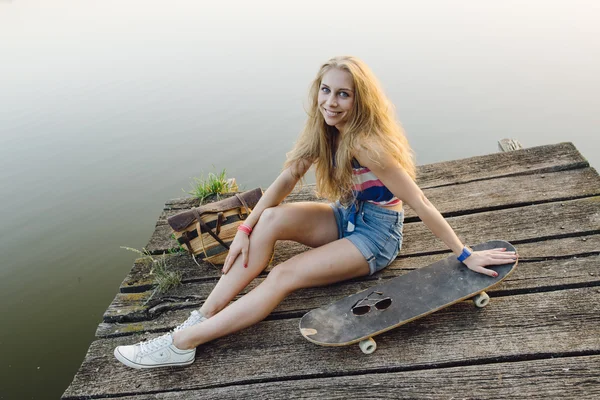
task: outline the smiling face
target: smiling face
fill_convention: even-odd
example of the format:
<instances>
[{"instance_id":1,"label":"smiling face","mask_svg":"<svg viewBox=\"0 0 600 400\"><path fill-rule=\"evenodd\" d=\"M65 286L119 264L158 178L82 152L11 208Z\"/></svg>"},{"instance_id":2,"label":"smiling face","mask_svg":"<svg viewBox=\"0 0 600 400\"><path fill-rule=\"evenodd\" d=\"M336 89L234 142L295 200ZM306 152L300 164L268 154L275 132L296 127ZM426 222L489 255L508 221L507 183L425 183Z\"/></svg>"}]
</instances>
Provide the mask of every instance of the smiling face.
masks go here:
<instances>
[{"instance_id":1,"label":"smiling face","mask_svg":"<svg viewBox=\"0 0 600 400\"><path fill-rule=\"evenodd\" d=\"M348 72L344 70L336 68L332 68L323 75L319 91L318 100L319 109L323 116L327 125L334 126L342 133L345 124L349 119L355 100L355 90L352 75Z\"/></svg>"}]
</instances>

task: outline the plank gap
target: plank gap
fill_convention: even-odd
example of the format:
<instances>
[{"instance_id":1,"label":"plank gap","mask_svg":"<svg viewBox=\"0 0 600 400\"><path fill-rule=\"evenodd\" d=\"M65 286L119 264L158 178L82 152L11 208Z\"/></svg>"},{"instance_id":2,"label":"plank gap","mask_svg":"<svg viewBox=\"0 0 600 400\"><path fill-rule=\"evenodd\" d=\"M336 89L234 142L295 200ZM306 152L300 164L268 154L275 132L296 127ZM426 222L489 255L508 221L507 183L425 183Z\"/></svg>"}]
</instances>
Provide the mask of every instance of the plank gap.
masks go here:
<instances>
[{"instance_id":1,"label":"plank gap","mask_svg":"<svg viewBox=\"0 0 600 400\"><path fill-rule=\"evenodd\" d=\"M600 281L595 282L591 282L557 285L551 285L547 286L524 289L509 289L494 291L493 289L486 292L493 295L493 297L503 297L525 295L540 293L544 293L560 291L565 290L576 289L589 288L600 287Z\"/></svg>"},{"instance_id":2,"label":"plank gap","mask_svg":"<svg viewBox=\"0 0 600 400\"><path fill-rule=\"evenodd\" d=\"M575 258L586 258L595 256L600 255L600 251L595 251L589 252L567 255L559 256L535 257L519 258L519 263L534 263L547 261L558 260L565 260Z\"/></svg>"},{"instance_id":3,"label":"plank gap","mask_svg":"<svg viewBox=\"0 0 600 400\"><path fill-rule=\"evenodd\" d=\"M600 229L595 230L576 232L572 232L564 234L560 234L534 237L528 239L514 240L509 241L516 247L520 244L528 244L560 239L582 237L600 234ZM425 256L429 256L443 254L449 254L452 252L446 248L442 250L425 251L403 255L401 251L397 258L398 260ZM550 259L554 259L552 256Z\"/></svg>"},{"instance_id":4,"label":"plank gap","mask_svg":"<svg viewBox=\"0 0 600 400\"><path fill-rule=\"evenodd\" d=\"M523 244L527 244L540 242L553 240L560 239L572 238L588 236L593 235L600 234L600 229L594 229L594 230L578 232L574 232L563 234L544 236L535 237L528 239L516 240L510 242L514 245Z\"/></svg>"},{"instance_id":5,"label":"plank gap","mask_svg":"<svg viewBox=\"0 0 600 400\"><path fill-rule=\"evenodd\" d=\"M576 200L598 196L598 194L588 194L590 195L570 196L550 199L516 203L477 208L461 211L462 210L440 213L446 218L458 217L462 216L494 211L502 210L547 204ZM404 223L413 223L422 222L418 216L404 218Z\"/></svg>"},{"instance_id":6,"label":"plank gap","mask_svg":"<svg viewBox=\"0 0 600 400\"><path fill-rule=\"evenodd\" d=\"M518 259L520 263L539 262L555 260L561 260L573 258L582 258L600 255L600 249L599 251L585 252L559 256L535 257L526 257ZM525 240L510 241L515 245L524 244L540 243L548 240L568 238L573 238L590 236L590 232L577 232L559 236L534 238ZM435 251L417 253L405 255L401 253L397 256L397 260L411 259L435 255L446 254L451 255L451 250L441 250ZM127 287L122 287L120 293L142 293L154 289L157 285L149 284L136 284L138 285ZM217 283L221 276L214 277L198 277L183 279L181 284L208 283ZM376 275L348 280L348 282L371 281L377 281L382 278ZM258 275L257 278L266 278L269 272L265 270ZM417 268L404 268L408 272ZM591 231L592 236L600 231Z\"/></svg>"}]
</instances>

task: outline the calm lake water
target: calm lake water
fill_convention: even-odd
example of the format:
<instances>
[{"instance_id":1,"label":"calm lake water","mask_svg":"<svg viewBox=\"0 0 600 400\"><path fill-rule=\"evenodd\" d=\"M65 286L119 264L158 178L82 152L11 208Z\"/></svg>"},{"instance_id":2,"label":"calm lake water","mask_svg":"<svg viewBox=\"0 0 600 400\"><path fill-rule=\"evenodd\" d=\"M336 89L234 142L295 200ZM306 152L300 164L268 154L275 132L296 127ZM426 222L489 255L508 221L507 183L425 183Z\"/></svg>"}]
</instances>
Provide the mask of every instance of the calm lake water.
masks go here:
<instances>
[{"instance_id":1,"label":"calm lake water","mask_svg":"<svg viewBox=\"0 0 600 400\"><path fill-rule=\"evenodd\" d=\"M3 309L0 330L0 399L58 398L70 383L94 338L96 328L136 256L119 246L144 247L166 200L184 196L193 177L224 168L246 188L267 187L277 175L303 124L307 90L321 63L335 55L353 54L365 60L378 76L397 109L420 164L493 153L498 139L512 136L528 147L571 140L596 169L600 166L600 3L593 1L390 1L386 2L344 1L130 1L0 0L0 253L0 301Z\"/></svg>"}]
</instances>

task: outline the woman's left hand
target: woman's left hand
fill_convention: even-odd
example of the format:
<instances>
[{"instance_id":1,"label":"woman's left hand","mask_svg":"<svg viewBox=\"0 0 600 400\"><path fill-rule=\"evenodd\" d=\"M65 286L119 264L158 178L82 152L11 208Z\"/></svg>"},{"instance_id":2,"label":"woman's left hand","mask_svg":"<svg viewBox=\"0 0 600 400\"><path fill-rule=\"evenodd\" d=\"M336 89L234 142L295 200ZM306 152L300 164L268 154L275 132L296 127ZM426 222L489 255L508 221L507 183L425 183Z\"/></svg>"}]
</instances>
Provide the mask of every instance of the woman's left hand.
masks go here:
<instances>
[{"instance_id":1,"label":"woman's left hand","mask_svg":"<svg viewBox=\"0 0 600 400\"><path fill-rule=\"evenodd\" d=\"M470 270L490 276L495 277L499 276L497 272L483 267L491 265L500 265L514 262L519 257L514 251L506 251L506 248L497 248L483 251L475 251L463 262Z\"/></svg>"}]
</instances>

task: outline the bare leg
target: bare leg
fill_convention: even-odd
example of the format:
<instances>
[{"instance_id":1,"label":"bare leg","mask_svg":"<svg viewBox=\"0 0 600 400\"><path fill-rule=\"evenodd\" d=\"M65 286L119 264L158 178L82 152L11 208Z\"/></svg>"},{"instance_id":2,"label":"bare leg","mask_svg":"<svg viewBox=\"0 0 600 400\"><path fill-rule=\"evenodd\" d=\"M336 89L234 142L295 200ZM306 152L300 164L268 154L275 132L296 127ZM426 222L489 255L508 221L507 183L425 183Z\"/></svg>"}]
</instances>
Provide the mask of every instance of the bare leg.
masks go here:
<instances>
[{"instance_id":1,"label":"bare leg","mask_svg":"<svg viewBox=\"0 0 600 400\"><path fill-rule=\"evenodd\" d=\"M117 346L114 351L115 357L124 364L133 368L151 368L169 365L188 365L194 361L195 348L198 344L235 331L259 321L267 316L287 294L296 288L311 284L325 283L353 276L358 273L358 269L351 263L344 269L332 270L327 261L332 254L339 252L344 253L343 249L336 249L343 246L335 245L338 234L334 213L328 205L316 203L297 203L282 205L265 210L254 228L250 242L248 268L242 266L243 258L239 256L227 275L222 277L201 309L204 315L211 317L201 323L193 325L198 316L194 314L181 326L172 333L165 334L149 341L127 346ZM328 251L319 251L322 247L293 258L274 268L262 284L231 306L224 308L249 282L265 268L277 239L291 239L313 247L324 246L334 246ZM308 268L303 268L304 274L297 274L299 264L314 265L321 264L318 273ZM362 273L368 273L368 268L358 250L354 249L364 264ZM347 246L354 246L345 240ZM309 279L311 272L313 277Z\"/></svg>"},{"instance_id":2,"label":"bare leg","mask_svg":"<svg viewBox=\"0 0 600 400\"><path fill-rule=\"evenodd\" d=\"M253 230L250 242L248 268L243 267L241 254L237 259L228 273L222 276L200 310L203 315L210 318L226 307L250 282L266 268L277 240L293 240L312 247L318 247L337 239L338 232L334 214L330 207L326 204L310 202L302 202L300 203L284 204L265 210Z\"/></svg>"},{"instance_id":3,"label":"bare leg","mask_svg":"<svg viewBox=\"0 0 600 400\"><path fill-rule=\"evenodd\" d=\"M289 294L295 290L301 288L325 285L369 274L369 268L365 259L356 247L346 239L341 239L296 256L275 267L264 281L252 291L235 302L216 315L202 323L175 333L173 337L175 346L181 349L189 349L204 343L237 331L261 321Z\"/></svg>"}]
</instances>

